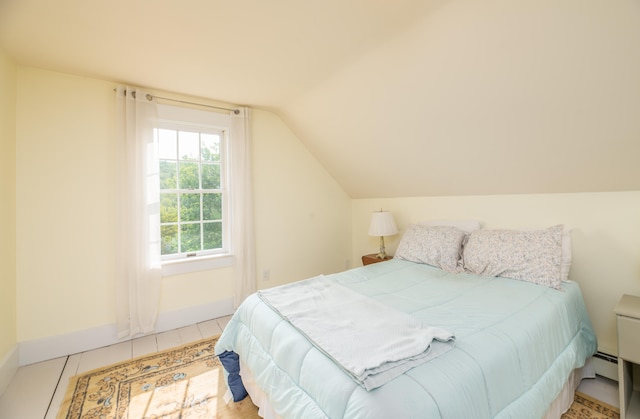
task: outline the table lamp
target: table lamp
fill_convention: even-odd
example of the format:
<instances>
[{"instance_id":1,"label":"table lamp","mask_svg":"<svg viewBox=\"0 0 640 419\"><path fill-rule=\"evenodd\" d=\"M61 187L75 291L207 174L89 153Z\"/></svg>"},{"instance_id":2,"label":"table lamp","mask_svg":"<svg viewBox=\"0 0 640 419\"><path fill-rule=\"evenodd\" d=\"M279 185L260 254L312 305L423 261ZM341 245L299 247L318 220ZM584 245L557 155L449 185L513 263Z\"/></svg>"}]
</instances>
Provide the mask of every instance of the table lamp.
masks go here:
<instances>
[{"instance_id":1,"label":"table lamp","mask_svg":"<svg viewBox=\"0 0 640 419\"><path fill-rule=\"evenodd\" d=\"M386 236L391 236L397 234L398 230L393 217L391 213L381 210L372 214L371 222L369 232L369 236L380 236L380 249L377 255L378 258L383 259L387 256L385 251L384 238Z\"/></svg>"}]
</instances>

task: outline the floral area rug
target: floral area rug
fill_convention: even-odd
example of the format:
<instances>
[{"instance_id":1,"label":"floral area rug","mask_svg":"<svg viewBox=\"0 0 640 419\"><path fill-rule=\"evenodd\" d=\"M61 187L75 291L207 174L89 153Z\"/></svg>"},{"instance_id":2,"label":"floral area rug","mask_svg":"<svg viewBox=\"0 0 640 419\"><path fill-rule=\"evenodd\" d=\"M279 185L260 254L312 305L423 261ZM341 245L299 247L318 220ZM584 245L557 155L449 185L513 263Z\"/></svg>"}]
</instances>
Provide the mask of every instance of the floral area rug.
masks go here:
<instances>
[{"instance_id":1,"label":"floral area rug","mask_svg":"<svg viewBox=\"0 0 640 419\"><path fill-rule=\"evenodd\" d=\"M575 395L574 401L570 409L564 414L563 414L561 419L620 419L620 414L619 409L598 400L592 398L580 392L576 392Z\"/></svg>"},{"instance_id":2,"label":"floral area rug","mask_svg":"<svg viewBox=\"0 0 640 419\"><path fill-rule=\"evenodd\" d=\"M240 402L227 404L222 398L226 390L223 368L219 360L214 354L214 348L217 338L211 338L87 372L70 379L64 400L57 415L57 419L143 419L148 418L177 419L208 419L219 418L240 419L258 418L258 409L248 397ZM576 391L574 403L561 419L620 419L619 410Z\"/></svg>"},{"instance_id":3,"label":"floral area rug","mask_svg":"<svg viewBox=\"0 0 640 419\"><path fill-rule=\"evenodd\" d=\"M214 348L217 338L210 338L179 347L94 370L74 377L70 379L66 394L56 419L132 419L155 418L171 419L258 418L257 409L248 397L239 403L227 403L222 399L226 389L223 368L219 360L214 354Z\"/></svg>"}]
</instances>

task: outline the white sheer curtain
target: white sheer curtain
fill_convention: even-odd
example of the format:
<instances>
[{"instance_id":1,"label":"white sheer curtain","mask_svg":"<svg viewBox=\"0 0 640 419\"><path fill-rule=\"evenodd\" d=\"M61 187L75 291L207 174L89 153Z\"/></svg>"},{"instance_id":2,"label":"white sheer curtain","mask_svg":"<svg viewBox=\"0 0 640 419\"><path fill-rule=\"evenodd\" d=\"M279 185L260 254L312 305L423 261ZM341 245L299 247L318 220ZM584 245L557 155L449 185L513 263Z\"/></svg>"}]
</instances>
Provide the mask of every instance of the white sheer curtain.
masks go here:
<instances>
[{"instance_id":1,"label":"white sheer curtain","mask_svg":"<svg viewBox=\"0 0 640 419\"><path fill-rule=\"evenodd\" d=\"M234 306L238 307L243 300L250 294L256 291L254 222L252 189L251 150L249 126L249 108L240 108L238 114L231 113L230 142L231 200L232 207L231 222L232 244L235 257L235 285Z\"/></svg>"},{"instance_id":2,"label":"white sheer curtain","mask_svg":"<svg viewBox=\"0 0 640 419\"><path fill-rule=\"evenodd\" d=\"M120 86L116 89L116 107L118 155L118 211L116 248L116 318L118 339L154 331L157 316L161 286L161 275L159 213L159 194L157 144L154 133L154 129L157 116L157 106L153 97L140 89Z\"/></svg>"}]
</instances>

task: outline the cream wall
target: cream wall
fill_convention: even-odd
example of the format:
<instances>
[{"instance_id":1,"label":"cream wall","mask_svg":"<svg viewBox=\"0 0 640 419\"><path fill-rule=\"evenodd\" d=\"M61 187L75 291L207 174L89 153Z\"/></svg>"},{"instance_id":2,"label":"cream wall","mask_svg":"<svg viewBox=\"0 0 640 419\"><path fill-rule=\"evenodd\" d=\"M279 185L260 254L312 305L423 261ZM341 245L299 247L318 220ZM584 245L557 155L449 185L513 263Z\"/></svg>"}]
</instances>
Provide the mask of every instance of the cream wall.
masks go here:
<instances>
[{"instance_id":1,"label":"cream wall","mask_svg":"<svg viewBox=\"0 0 640 419\"><path fill-rule=\"evenodd\" d=\"M401 232L405 230L408 224L425 220L452 219L469 219L480 220L486 228L542 228L558 224L564 224L572 228L573 258L570 278L580 283L590 316L598 337L600 351L617 354L615 315L612 310L623 293L640 295L640 190L631 192L559 194L404 198L386 199L353 199L353 260L364 254L377 252L378 239L367 236L371 212L383 209L392 212ZM398 235L384 240L389 254L393 255L402 235Z\"/></svg>"},{"instance_id":2,"label":"cream wall","mask_svg":"<svg viewBox=\"0 0 640 419\"><path fill-rule=\"evenodd\" d=\"M351 221L350 216L351 200L342 189L286 126L278 116L269 112L253 112L253 133L256 237L258 243L256 254L259 288L266 288L323 273L331 273L343 270L350 265L351 241ZM262 280L265 269L269 271L270 280Z\"/></svg>"},{"instance_id":3,"label":"cream wall","mask_svg":"<svg viewBox=\"0 0 640 419\"><path fill-rule=\"evenodd\" d=\"M101 81L21 67L18 72L17 139L17 264L18 338L19 342L81 330L112 322L114 317L114 202L115 192L114 155L114 112L112 84Z\"/></svg>"},{"instance_id":4,"label":"cream wall","mask_svg":"<svg viewBox=\"0 0 640 419\"><path fill-rule=\"evenodd\" d=\"M16 276L15 213L16 191L15 185L16 173L15 147L16 133L15 127L16 107L16 66L0 49L0 395L16 368L11 359L15 349L17 340L16 321Z\"/></svg>"},{"instance_id":5,"label":"cream wall","mask_svg":"<svg viewBox=\"0 0 640 419\"><path fill-rule=\"evenodd\" d=\"M4 93L0 101L2 169L11 176L12 120L16 120L15 190L10 182L0 183L3 198L16 192L16 267L2 263L2 310L8 310L10 316L0 318L0 356L17 343L33 342L113 325L114 315L113 227L115 191L113 134L114 123L112 82L73 76L27 67L16 67L4 57L0 62L0 87L9 91L16 85L16 108ZM544 227L562 222L574 228L574 261L571 278L580 281L602 350L615 353L615 326L612 309L622 293L640 294L640 192L400 198L351 200L276 114L256 108L252 117L253 160L258 288L264 288L323 273L335 272L350 266L360 266L360 256L377 250L378 239L366 236L371 212L383 208L393 212L402 230L411 222L427 219L479 219L488 227ZM165 317L230 299L233 292L232 267L164 278L160 310ZM0 216L13 217L12 206L2 205ZM400 238L387 239L388 249L392 254ZM10 239L0 243L7 248L6 258L13 249ZM15 323L10 320L12 304L16 309ZM16 285L10 278L15 270ZM14 300L10 287L16 288Z\"/></svg>"},{"instance_id":6,"label":"cream wall","mask_svg":"<svg viewBox=\"0 0 640 419\"><path fill-rule=\"evenodd\" d=\"M17 339L19 343L39 342L51 337L62 336L112 325L115 320L114 301L114 208L115 204L114 147L114 83L20 66L17 79ZM308 276L340 270L350 256L350 199L276 116L265 110L254 110L251 128L254 143L253 164L254 168L258 270L270 269L271 280L257 284L264 287ZM179 315L186 310L230 300L233 292L231 267L164 278L159 316Z\"/></svg>"}]
</instances>

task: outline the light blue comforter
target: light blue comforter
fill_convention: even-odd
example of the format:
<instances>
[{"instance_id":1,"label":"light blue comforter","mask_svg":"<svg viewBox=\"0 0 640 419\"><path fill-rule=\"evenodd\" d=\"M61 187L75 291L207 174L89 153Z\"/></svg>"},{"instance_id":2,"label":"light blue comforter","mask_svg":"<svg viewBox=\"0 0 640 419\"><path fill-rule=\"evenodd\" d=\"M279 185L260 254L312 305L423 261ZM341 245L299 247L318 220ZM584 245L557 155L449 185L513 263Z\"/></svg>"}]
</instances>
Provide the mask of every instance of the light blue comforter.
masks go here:
<instances>
[{"instance_id":1,"label":"light blue comforter","mask_svg":"<svg viewBox=\"0 0 640 419\"><path fill-rule=\"evenodd\" d=\"M512 279L446 273L430 266L399 260L386 261L326 277L393 308L412 315L425 323L454 332L457 345L448 352L408 371L384 385L371 391L366 391L256 295L249 296L236 312L217 343L216 352L234 351L252 372L257 383L266 394L277 413L286 418L527 418L538 419L543 416L573 369L583 366L586 359L596 352L596 340L577 282L564 282L561 291Z\"/></svg>"},{"instance_id":2,"label":"light blue comforter","mask_svg":"<svg viewBox=\"0 0 640 419\"><path fill-rule=\"evenodd\" d=\"M415 317L390 307L347 287L328 277L320 276L257 292L260 298L277 312L348 373L357 383L370 390L381 386L410 369L442 354L453 348L455 339L452 333L443 329L427 325Z\"/></svg>"}]
</instances>

